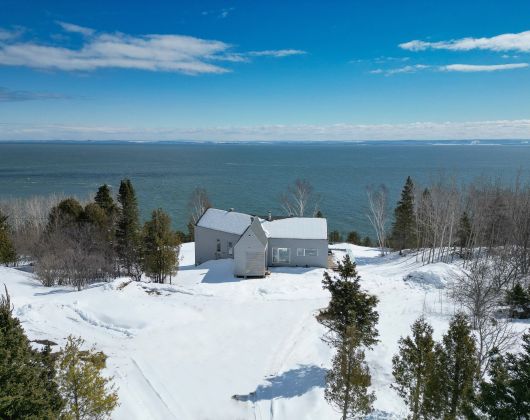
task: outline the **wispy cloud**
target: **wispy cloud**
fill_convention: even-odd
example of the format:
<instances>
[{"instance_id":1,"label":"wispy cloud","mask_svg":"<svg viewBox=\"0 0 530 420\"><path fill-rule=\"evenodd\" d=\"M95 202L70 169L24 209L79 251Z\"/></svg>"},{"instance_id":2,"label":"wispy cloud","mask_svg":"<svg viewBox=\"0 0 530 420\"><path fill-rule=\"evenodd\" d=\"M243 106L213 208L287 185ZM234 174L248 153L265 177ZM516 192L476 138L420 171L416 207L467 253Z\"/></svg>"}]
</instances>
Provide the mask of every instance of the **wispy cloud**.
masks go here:
<instances>
[{"instance_id":1,"label":"wispy cloud","mask_svg":"<svg viewBox=\"0 0 530 420\"><path fill-rule=\"evenodd\" d=\"M40 92L36 92L20 90L12 90L4 87L0 87L0 102L14 102L36 100L64 99L69 99L72 97L65 95L56 93Z\"/></svg>"},{"instance_id":2,"label":"wispy cloud","mask_svg":"<svg viewBox=\"0 0 530 420\"><path fill-rule=\"evenodd\" d=\"M24 42L10 38L0 40L0 65L11 66L22 66L43 69L53 69L67 71L90 71L103 68L122 68L155 71L177 72L194 75L208 73L225 73L231 71L221 62L249 61L249 57L267 56L280 57L302 54L302 51L289 49L243 52L235 52L233 46L222 41L203 39L191 36L151 34L134 36L121 33L100 33L88 28L64 22L58 22L64 31L83 34L83 45L77 49L46 45L30 41Z\"/></svg>"},{"instance_id":3,"label":"wispy cloud","mask_svg":"<svg viewBox=\"0 0 530 420\"><path fill-rule=\"evenodd\" d=\"M200 13L204 16L213 15L220 19L224 19L228 17L235 9L234 7L230 7L226 8L223 8L219 10L206 10Z\"/></svg>"},{"instance_id":4,"label":"wispy cloud","mask_svg":"<svg viewBox=\"0 0 530 420\"><path fill-rule=\"evenodd\" d=\"M370 71L370 73L375 74L383 74L388 76L396 74L407 73L413 73L430 68L432 66L421 64L417 64L415 65L409 65L401 67L388 69L382 69L380 68Z\"/></svg>"},{"instance_id":5,"label":"wispy cloud","mask_svg":"<svg viewBox=\"0 0 530 420\"><path fill-rule=\"evenodd\" d=\"M260 56L277 57L279 58L296 55L303 55L308 53L302 50L292 49L281 49L279 50L272 50L254 51L250 51L245 55L258 57Z\"/></svg>"},{"instance_id":6,"label":"wispy cloud","mask_svg":"<svg viewBox=\"0 0 530 420\"><path fill-rule=\"evenodd\" d=\"M529 63L510 63L508 64L480 65L466 64L433 65L418 64L395 68L386 69L378 68L369 72L373 74L382 74L388 76L406 73L414 73L425 70L439 71L472 73L473 72L494 72L525 68L529 67Z\"/></svg>"},{"instance_id":7,"label":"wispy cloud","mask_svg":"<svg viewBox=\"0 0 530 420\"><path fill-rule=\"evenodd\" d=\"M173 127L155 128L105 126L77 126L62 124L49 125L0 123L0 140L135 140L139 141L160 140L232 141L273 141L277 140L306 141L331 140L358 141L381 140L415 140L504 139L530 139L530 120L503 120L460 122L414 122L398 124L350 124L346 123L327 125L282 125L242 126L227 126L207 128L177 128Z\"/></svg>"},{"instance_id":8,"label":"wispy cloud","mask_svg":"<svg viewBox=\"0 0 530 420\"><path fill-rule=\"evenodd\" d=\"M458 64L452 64L439 67L442 70L458 72L490 72L508 70L524 68L530 67L528 63L513 63L509 64L485 65Z\"/></svg>"},{"instance_id":9,"label":"wispy cloud","mask_svg":"<svg viewBox=\"0 0 530 420\"><path fill-rule=\"evenodd\" d=\"M16 27L13 29L9 29L11 30L0 28L0 41L4 41L11 40L15 39L21 36L24 32L24 28L20 27Z\"/></svg>"},{"instance_id":10,"label":"wispy cloud","mask_svg":"<svg viewBox=\"0 0 530 420\"><path fill-rule=\"evenodd\" d=\"M90 36L94 34L95 31L93 29L73 24L60 21L57 21L58 26L59 25L67 32L79 33L86 36Z\"/></svg>"},{"instance_id":11,"label":"wispy cloud","mask_svg":"<svg viewBox=\"0 0 530 420\"><path fill-rule=\"evenodd\" d=\"M509 51L530 52L530 30L518 33L508 33L490 37L475 38L469 37L445 41L431 42L419 40L414 40L399 44L400 48L411 51L422 51L430 49L435 50L467 51L474 50L487 50L501 52Z\"/></svg>"}]
</instances>

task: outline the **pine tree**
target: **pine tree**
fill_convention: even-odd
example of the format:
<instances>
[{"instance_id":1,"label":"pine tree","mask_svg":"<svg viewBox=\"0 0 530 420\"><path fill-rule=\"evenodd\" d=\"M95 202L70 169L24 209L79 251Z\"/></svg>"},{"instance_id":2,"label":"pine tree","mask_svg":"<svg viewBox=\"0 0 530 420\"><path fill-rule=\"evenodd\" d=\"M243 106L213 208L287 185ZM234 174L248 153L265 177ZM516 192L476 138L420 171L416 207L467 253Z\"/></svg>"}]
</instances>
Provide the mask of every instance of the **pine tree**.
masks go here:
<instances>
[{"instance_id":1,"label":"pine tree","mask_svg":"<svg viewBox=\"0 0 530 420\"><path fill-rule=\"evenodd\" d=\"M171 229L171 223L170 218L161 208L152 212L151 220L145 223L144 230L143 264L145 273L157 283L164 283L167 277L176 273L178 265L178 252L179 240L177 235Z\"/></svg>"},{"instance_id":2,"label":"pine tree","mask_svg":"<svg viewBox=\"0 0 530 420\"><path fill-rule=\"evenodd\" d=\"M480 391L475 405L482 415L486 415L495 419L526 419L530 418L530 329L523 337L523 351L519 354L514 354L508 353L505 357L497 354L488 371L490 382L482 381L480 385Z\"/></svg>"},{"instance_id":3,"label":"pine tree","mask_svg":"<svg viewBox=\"0 0 530 420\"><path fill-rule=\"evenodd\" d=\"M432 374L434 366L434 341L432 337L433 329L422 316L412 325L412 338L408 336L399 340L399 353L393 357L392 361L393 367L393 375L397 384L393 386L408 405L411 412L411 419L416 419L425 418L428 411L425 401L429 393L427 389L429 385L429 375Z\"/></svg>"},{"instance_id":4,"label":"pine tree","mask_svg":"<svg viewBox=\"0 0 530 420\"><path fill-rule=\"evenodd\" d=\"M59 389L66 403L61 418L67 420L100 419L107 418L118 404L118 397L116 389L111 384L112 378L102 377L101 372L105 365L104 356L93 349L86 351L80 350L84 343L83 339L69 336L65 347L59 355L57 363L58 367L57 378Z\"/></svg>"},{"instance_id":5,"label":"pine tree","mask_svg":"<svg viewBox=\"0 0 530 420\"><path fill-rule=\"evenodd\" d=\"M5 295L0 296L0 419L57 419L64 404L58 391L57 385L54 380L54 368L48 347L41 353L32 348L17 318L13 317L9 294L6 288Z\"/></svg>"},{"instance_id":6,"label":"pine tree","mask_svg":"<svg viewBox=\"0 0 530 420\"><path fill-rule=\"evenodd\" d=\"M459 227L457 233L458 245L460 248L460 253L461 257L466 257L468 253L467 248L470 244L470 240L472 232L472 228L471 221L467 213L468 212L464 212L461 217L459 223ZM464 253L464 248L466 250Z\"/></svg>"},{"instance_id":7,"label":"pine tree","mask_svg":"<svg viewBox=\"0 0 530 420\"><path fill-rule=\"evenodd\" d=\"M348 234L346 242L356 245L358 245L361 243L361 239L359 235L356 231L352 231Z\"/></svg>"},{"instance_id":8,"label":"pine tree","mask_svg":"<svg viewBox=\"0 0 530 420\"><path fill-rule=\"evenodd\" d=\"M328 402L342 413L342 420L356 418L362 415L366 415L372 411L372 406L375 396L373 392L368 392L368 389L371 384L371 378L368 367L365 362L364 351L359 348L359 336L355 326L348 327L343 341L338 343L336 355L334 356L331 369L328 373L326 379L325 397Z\"/></svg>"},{"instance_id":9,"label":"pine tree","mask_svg":"<svg viewBox=\"0 0 530 420\"><path fill-rule=\"evenodd\" d=\"M112 197L110 188L105 184L100 186L95 196L94 202L106 212L109 217L113 215L117 212L117 208Z\"/></svg>"},{"instance_id":10,"label":"pine tree","mask_svg":"<svg viewBox=\"0 0 530 420\"><path fill-rule=\"evenodd\" d=\"M125 268L127 276L137 275L136 270L140 263L140 228L139 215L137 201L134 189L130 180L126 179L121 181L119 190L118 201L120 205L120 213L116 231L117 249L118 258L121 264Z\"/></svg>"},{"instance_id":11,"label":"pine tree","mask_svg":"<svg viewBox=\"0 0 530 420\"><path fill-rule=\"evenodd\" d=\"M378 333L376 326L379 316L375 308L378 301L377 297L369 294L361 290L360 277L357 273L355 264L347 254L338 266L339 277L332 278L328 273L324 271L323 287L331 293L331 299L327 308L321 310L317 316L317 321L329 329L325 340L333 344L342 343L349 327L355 326L359 337L359 344L369 347L373 346L377 341Z\"/></svg>"},{"instance_id":12,"label":"pine tree","mask_svg":"<svg viewBox=\"0 0 530 420\"><path fill-rule=\"evenodd\" d=\"M410 175L406 180L404 187L401 194L401 198L394 211L394 216L395 220L393 226L391 236L391 240L393 244L401 253L403 249L414 247L416 235L416 225L414 211L414 186Z\"/></svg>"},{"instance_id":13,"label":"pine tree","mask_svg":"<svg viewBox=\"0 0 530 420\"><path fill-rule=\"evenodd\" d=\"M512 289L509 289L506 294L506 302L510 307L511 314L512 318L519 318L523 319L530 316L530 288L528 291L524 289L522 285L518 282L517 282Z\"/></svg>"},{"instance_id":14,"label":"pine tree","mask_svg":"<svg viewBox=\"0 0 530 420\"><path fill-rule=\"evenodd\" d=\"M336 230L329 232L329 238L328 238L330 243L338 243L342 242L342 236L340 232Z\"/></svg>"},{"instance_id":15,"label":"pine tree","mask_svg":"<svg viewBox=\"0 0 530 420\"><path fill-rule=\"evenodd\" d=\"M436 346L437 367L434 374L439 382L439 393L438 397L445 419L455 419L466 414L469 409L474 396L474 390L478 376L478 364L476 354L476 347L466 315L458 312L451 320L447 333L443 336L442 343Z\"/></svg>"},{"instance_id":16,"label":"pine tree","mask_svg":"<svg viewBox=\"0 0 530 420\"><path fill-rule=\"evenodd\" d=\"M79 223L83 216L83 208L77 200L73 198L67 198L51 209L48 218L47 231L51 231L59 227L73 226Z\"/></svg>"},{"instance_id":17,"label":"pine tree","mask_svg":"<svg viewBox=\"0 0 530 420\"><path fill-rule=\"evenodd\" d=\"M316 218L324 218L324 216L322 212L320 211L322 210L318 210L315 215Z\"/></svg>"},{"instance_id":18,"label":"pine tree","mask_svg":"<svg viewBox=\"0 0 530 420\"><path fill-rule=\"evenodd\" d=\"M11 238L9 227L7 221L8 217L4 215L0 211L0 264L8 265L9 264L14 264L17 262L18 258L16 250Z\"/></svg>"},{"instance_id":19,"label":"pine tree","mask_svg":"<svg viewBox=\"0 0 530 420\"><path fill-rule=\"evenodd\" d=\"M368 247L372 247L373 245L372 241L369 236L366 236L362 241L362 246Z\"/></svg>"}]
</instances>

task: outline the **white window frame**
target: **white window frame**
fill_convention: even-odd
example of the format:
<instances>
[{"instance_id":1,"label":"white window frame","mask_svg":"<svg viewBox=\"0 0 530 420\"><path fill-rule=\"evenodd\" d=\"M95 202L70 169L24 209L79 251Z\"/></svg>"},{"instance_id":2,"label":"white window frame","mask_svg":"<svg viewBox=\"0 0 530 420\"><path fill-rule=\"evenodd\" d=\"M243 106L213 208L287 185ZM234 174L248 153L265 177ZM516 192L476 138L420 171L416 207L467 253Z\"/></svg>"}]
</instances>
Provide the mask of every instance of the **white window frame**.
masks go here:
<instances>
[{"instance_id":1,"label":"white window frame","mask_svg":"<svg viewBox=\"0 0 530 420\"><path fill-rule=\"evenodd\" d=\"M305 254L305 249L303 248L297 248L297 257L303 257Z\"/></svg>"},{"instance_id":2,"label":"white window frame","mask_svg":"<svg viewBox=\"0 0 530 420\"><path fill-rule=\"evenodd\" d=\"M291 249L289 248L282 247L274 248L273 246L272 251L272 261L274 264L278 264L285 263L289 264L291 260ZM280 261L279 256L279 250L287 250L288 254L288 258L286 262L285 260Z\"/></svg>"},{"instance_id":3,"label":"white window frame","mask_svg":"<svg viewBox=\"0 0 530 420\"><path fill-rule=\"evenodd\" d=\"M314 248L310 248L312 249L304 249L304 256L313 257L318 257L318 249ZM308 251L314 251L314 254L312 255L308 255Z\"/></svg>"}]
</instances>

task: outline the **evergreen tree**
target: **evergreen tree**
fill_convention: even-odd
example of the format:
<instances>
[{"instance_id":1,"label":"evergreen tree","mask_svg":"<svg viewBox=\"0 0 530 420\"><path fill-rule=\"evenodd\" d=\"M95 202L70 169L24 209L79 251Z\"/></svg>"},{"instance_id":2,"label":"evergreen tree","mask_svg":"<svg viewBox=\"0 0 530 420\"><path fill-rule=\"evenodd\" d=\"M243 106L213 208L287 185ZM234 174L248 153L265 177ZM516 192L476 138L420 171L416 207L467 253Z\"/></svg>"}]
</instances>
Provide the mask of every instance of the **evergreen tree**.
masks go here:
<instances>
[{"instance_id":1,"label":"evergreen tree","mask_svg":"<svg viewBox=\"0 0 530 420\"><path fill-rule=\"evenodd\" d=\"M512 318L520 318L522 319L530 317L530 290L525 290L521 284L517 282L512 289L509 289L506 294L506 302L510 307L511 314Z\"/></svg>"},{"instance_id":2,"label":"evergreen tree","mask_svg":"<svg viewBox=\"0 0 530 420\"><path fill-rule=\"evenodd\" d=\"M373 245L372 241L369 236L366 236L362 241L362 246L368 247L372 247Z\"/></svg>"},{"instance_id":3,"label":"evergreen tree","mask_svg":"<svg viewBox=\"0 0 530 420\"><path fill-rule=\"evenodd\" d=\"M457 233L458 245L460 248L460 253L461 257L467 257L467 248L469 245L472 232L472 228L471 221L467 213L465 211L460 219ZM466 250L464 253L464 248Z\"/></svg>"},{"instance_id":4,"label":"evergreen tree","mask_svg":"<svg viewBox=\"0 0 530 420\"><path fill-rule=\"evenodd\" d=\"M401 253L403 249L414 247L416 235L416 225L414 211L414 186L410 175L406 180L404 187L401 194L401 198L394 211L394 216L395 220L393 226L391 236L391 240L393 244Z\"/></svg>"},{"instance_id":5,"label":"evergreen tree","mask_svg":"<svg viewBox=\"0 0 530 420\"><path fill-rule=\"evenodd\" d=\"M368 389L371 384L371 378L368 367L365 362L365 358L363 350L359 348L359 336L355 326L348 327L343 341L337 344L337 351L332 363L332 368L328 373L326 379L325 397L328 402L342 413L342 420L357 418L361 415L366 415L372 411L372 406L375 396L373 392L368 392Z\"/></svg>"},{"instance_id":6,"label":"evergreen tree","mask_svg":"<svg viewBox=\"0 0 530 420\"><path fill-rule=\"evenodd\" d=\"M523 351L519 354L512 354L508 353L505 357L497 354L488 371L490 382L482 381L480 385L480 390L476 405L482 415L486 415L491 418L498 419L530 419L530 329L523 337Z\"/></svg>"},{"instance_id":7,"label":"evergreen tree","mask_svg":"<svg viewBox=\"0 0 530 420\"><path fill-rule=\"evenodd\" d=\"M96 352L93 348L87 351L80 350L84 343L82 339L69 336L65 347L59 356L57 363L58 367L57 378L59 389L66 403L61 418L67 420L100 419L107 418L118 404L118 396L114 387L111 383L112 378L106 378L101 375L101 371L105 366L103 354Z\"/></svg>"},{"instance_id":8,"label":"evergreen tree","mask_svg":"<svg viewBox=\"0 0 530 420\"><path fill-rule=\"evenodd\" d=\"M425 401L429 394L428 388L430 384L428 376L432 374L434 367L434 341L432 337L433 330L423 317L415 321L412 327L412 338L408 336L399 340L399 353L393 357L392 361L393 367L393 375L397 384L392 386L396 389L401 398L405 400L411 412L411 418L414 420L427 417L428 408Z\"/></svg>"},{"instance_id":9,"label":"evergreen tree","mask_svg":"<svg viewBox=\"0 0 530 420\"><path fill-rule=\"evenodd\" d=\"M329 242L332 243L338 243L342 242L342 236L340 232L336 230L329 232Z\"/></svg>"},{"instance_id":10,"label":"evergreen tree","mask_svg":"<svg viewBox=\"0 0 530 420\"><path fill-rule=\"evenodd\" d=\"M121 181L119 190L118 201L120 205L120 213L117 225L116 236L117 244L116 244L118 259L125 270L127 275L138 275L136 269L140 263L140 249L141 241L139 215L136 195L134 189L130 180L126 179Z\"/></svg>"},{"instance_id":11,"label":"evergreen tree","mask_svg":"<svg viewBox=\"0 0 530 420\"><path fill-rule=\"evenodd\" d=\"M10 230L7 221L8 217L2 214L0 210L0 264L8 265L9 264L14 264L17 262L18 258L16 250L11 238Z\"/></svg>"},{"instance_id":12,"label":"evergreen tree","mask_svg":"<svg viewBox=\"0 0 530 420\"><path fill-rule=\"evenodd\" d=\"M48 347L41 353L32 348L18 319L13 317L9 294L6 288L5 295L0 296L0 419L57 419L64 404L58 391L57 385L54 380L55 371Z\"/></svg>"},{"instance_id":13,"label":"evergreen tree","mask_svg":"<svg viewBox=\"0 0 530 420\"><path fill-rule=\"evenodd\" d=\"M315 215L316 218L324 218L324 217L323 213L319 210L318 210Z\"/></svg>"},{"instance_id":14,"label":"evergreen tree","mask_svg":"<svg viewBox=\"0 0 530 420\"><path fill-rule=\"evenodd\" d=\"M83 208L77 200L73 198L68 198L63 200L50 210L46 231L52 231L59 227L65 227L76 226L83 217Z\"/></svg>"},{"instance_id":15,"label":"evergreen tree","mask_svg":"<svg viewBox=\"0 0 530 420\"><path fill-rule=\"evenodd\" d=\"M361 239L359 235L356 231L352 231L350 232L349 233L346 242L356 245L360 245L361 243Z\"/></svg>"},{"instance_id":16,"label":"evergreen tree","mask_svg":"<svg viewBox=\"0 0 530 420\"><path fill-rule=\"evenodd\" d=\"M439 400L432 405L436 407L439 403L445 419L454 419L465 416L471 405L474 395L474 390L478 374L478 364L476 354L476 347L466 315L458 312L451 320L447 333L443 336L442 343L436 346L437 367L434 371L439 388L439 394L432 397Z\"/></svg>"},{"instance_id":17,"label":"evergreen tree","mask_svg":"<svg viewBox=\"0 0 530 420\"><path fill-rule=\"evenodd\" d=\"M170 218L161 208L152 212L151 220L145 223L144 230L143 264L145 273L157 283L164 283L167 277L176 273L178 265L178 252L179 240L177 234L171 230L171 223Z\"/></svg>"},{"instance_id":18,"label":"evergreen tree","mask_svg":"<svg viewBox=\"0 0 530 420\"><path fill-rule=\"evenodd\" d=\"M110 217L114 215L117 211L117 208L112 197L110 188L105 184L100 186L96 194L94 199L95 203L99 205L106 213Z\"/></svg>"},{"instance_id":19,"label":"evergreen tree","mask_svg":"<svg viewBox=\"0 0 530 420\"><path fill-rule=\"evenodd\" d=\"M355 326L359 339L360 344L371 348L377 341L378 333L376 326L379 316L375 308L378 301L377 297L369 294L361 290L360 277L357 273L355 264L347 254L337 268L339 275L332 278L328 273L324 271L323 287L331 293L331 299L327 308L321 310L317 316L317 320L329 330L326 336L325 340L333 344L343 343L349 327Z\"/></svg>"}]
</instances>

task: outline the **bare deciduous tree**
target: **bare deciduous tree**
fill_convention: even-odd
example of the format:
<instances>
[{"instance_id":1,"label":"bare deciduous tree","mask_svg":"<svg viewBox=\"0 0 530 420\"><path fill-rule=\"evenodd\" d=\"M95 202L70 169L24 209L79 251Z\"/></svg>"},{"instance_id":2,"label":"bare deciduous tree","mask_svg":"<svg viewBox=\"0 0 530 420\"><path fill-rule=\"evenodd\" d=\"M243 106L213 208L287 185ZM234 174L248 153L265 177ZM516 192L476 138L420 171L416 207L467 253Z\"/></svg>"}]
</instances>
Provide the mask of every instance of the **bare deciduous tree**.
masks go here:
<instances>
[{"instance_id":1,"label":"bare deciduous tree","mask_svg":"<svg viewBox=\"0 0 530 420\"><path fill-rule=\"evenodd\" d=\"M385 185L381 185L377 188L371 187L367 187L368 205L368 211L367 216L375 232L378 244L382 255L385 255L386 251L386 233L388 217L387 203L388 201L388 191Z\"/></svg>"},{"instance_id":2,"label":"bare deciduous tree","mask_svg":"<svg viewBox=\"0 0 530 420\"><path fill-rule=\"evenodd\" d=\"M288 216L307 217L305 216L313 217L318 213L321 198L319 194L315 193L314 189L310 182L304 179L297 179L292 186L288 187L287 192L281 195L280 200L281 206Z\"/></svg>"},{"instance_id":3,"label":"bare deciduous tree","mask_svg":"<svg viewBox=\"0 0 530 420\"><path fill-rule=\"evenodd\" d=\"M195 225L205 211L212 206L206 189L197 187L192 193L189 200L188 207L190 214L190 222Z\"/></svg>"}]
</instances>

